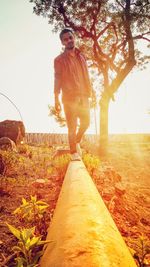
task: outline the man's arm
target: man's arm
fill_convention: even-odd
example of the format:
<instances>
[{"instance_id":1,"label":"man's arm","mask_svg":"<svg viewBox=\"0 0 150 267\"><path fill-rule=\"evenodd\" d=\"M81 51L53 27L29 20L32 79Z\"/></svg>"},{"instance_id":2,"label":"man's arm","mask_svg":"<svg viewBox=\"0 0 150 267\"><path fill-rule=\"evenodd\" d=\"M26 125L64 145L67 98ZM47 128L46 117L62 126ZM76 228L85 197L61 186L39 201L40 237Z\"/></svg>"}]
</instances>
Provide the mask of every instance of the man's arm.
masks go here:
<instances>
[{"instance_id":1,"label":"man's arm","mask_svg":"<svg viewBox=\"0 0 150 267\"><path fill-rule=\"evenodd\" d=\"M90 77L88 67L87 60L84 54L82 53L80 54L82 59L82 63L84 66L85 74L86 76L84 77L86 77L85 81L86 83L86 87L90 98L91 96L91 99L93 95L92 91L93 92L92 84L90 80Z\"/></svg>"},{"instance_id":2,"label":"man's arm","mask_svg":"<svg viewBox=\"0 0 150 267\"><path fill-rule=\"evenodd\" d=\"M61 68L59 60L56 58L54 61L54 87L55 103L55 108L57 112L58 110L58 113L61 109L60 101L59 100L59 96L61 88Z\"/></svg>"}]
</instances>

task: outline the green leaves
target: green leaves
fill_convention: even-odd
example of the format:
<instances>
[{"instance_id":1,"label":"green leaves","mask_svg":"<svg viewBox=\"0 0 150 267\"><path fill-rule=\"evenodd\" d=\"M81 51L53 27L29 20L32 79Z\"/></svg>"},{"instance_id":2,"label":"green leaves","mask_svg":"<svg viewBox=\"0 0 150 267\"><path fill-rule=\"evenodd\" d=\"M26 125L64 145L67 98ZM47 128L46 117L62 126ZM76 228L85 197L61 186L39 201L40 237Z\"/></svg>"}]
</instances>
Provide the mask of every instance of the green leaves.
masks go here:
<instances>
[{"instance_id":1,"label":"green leaves","mask_svg":"<svg viewBox=\"0 0 150 267\"><path fill-rule=\"evenodd\" d=\"M18 154L17 156L16 152L10 151L5 151L1 150L0 153L2 157L4 166L4 171L3 175L6 176L7 176L7 175L15 166L18 162Z\"/></svg>"},{"instance_id":2,"label":"green leaves","mask_svg":"<svg viewBox=\"0 0 150 267\"><path fill-rule=\"evenodd\" d=\"M66 125L66 119L62 116L61 112L56 111L55 107L49 105L48 107L49 109L49 116L53 116L56 121L60 126L61 127L67 126Z\"/></svg>"},{"instance_id":3,"label":"green leaves","mask_svg":"<svg viewBox=\"0 0 150 267\"><path fill-rule=\"evenodd\" d=\"M31 198L28 202L25 198L22 198L22 204L12 213L17 214L21 217L21 218L27 220L25 221L31 222L31 221L39 219L43 217L43 215L48 207L49 205L45 202L40 200L38 201L36 196L31 196Z\"/></svg>"},{"instance_id":4,"label":"green leaves","mask_svg":"<svg viewBox=\"0 0 150 267\"><path fill-rule=\"evenodd\" d=\"M53 164L59 176L62 178L64 177L69 163L70 161L70 155L65 154L65 155L60 156L56 157L53 161Z\"/></svg>"},{"instance_id":5,"label":"green leaves","mask_svg":"<svg viewBox=\"0 0 150 267\"><path fill-rule=\"evenodd\" d=\"M94 156L91 155L86 153L85 155L84 153L83 160L83 161L87 169L91 176L92 176L94 172L100 165L100 161L98 157Z\"/></svg>"},{"instance_id":6,"label":"green leaves","mask_svg":"<svg viewBox=\"0 0 150 267\"><path fill-rule=\"evenodd\" d=\"M22 204L12 213L18 216L19 220L28 223L30 223L30 225L35 226L35 229L33 228L34 229L36 233L46 236L47 232L47 227L48 227L46 218L47 214L46 211L49 206L47 203L41 200L37 200L37 197L35 196L30 196L30 200L28 201L24 198L22 198ZM22 232L22 234L28 234L23 232ZM35 239L34 241L31 242L35 242Z\"/></svg>"},{"instance_id":7,"label":"green leaves","mask_svg":"<svg viewBox=\"0 0 150 267\"><path fill-rule=\"evenodd\" d=\"M17 245L13 247L13 249L16 253L17 257L16 258L16 263L17 263L16 267L36 267L39 259L42 254L42 252L41 250L37 252L37 248L44 245L45 244L51 242L49 241L43 241L40 236L35 236L35 227L29 228L24 228L20 229L20 230L11 225L7 223L7 225L10 231L18 240L18 241ZM34 252L36 248L36 253L34 253Z\"/></svg>"},{"instance_id":8,"label":"green leaves","mask_svg":"<svg viewBox=\"0 0 150 267\"><path fill-rule=\"evenodd\" d=\"M16 238L20 240L20 231L11 225L7 223L7 225L9 229Z\"/></svg>"}]
</instances>

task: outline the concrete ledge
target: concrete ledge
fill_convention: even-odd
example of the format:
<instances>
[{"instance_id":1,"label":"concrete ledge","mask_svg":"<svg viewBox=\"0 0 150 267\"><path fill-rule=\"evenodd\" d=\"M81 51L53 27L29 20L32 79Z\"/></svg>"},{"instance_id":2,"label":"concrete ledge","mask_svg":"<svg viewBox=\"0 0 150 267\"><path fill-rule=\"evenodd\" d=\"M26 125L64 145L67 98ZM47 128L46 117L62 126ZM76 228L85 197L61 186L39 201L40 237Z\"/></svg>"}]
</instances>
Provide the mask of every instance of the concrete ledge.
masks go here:
<instances>
[{"instance_id":1,"label":"concrete ledge","mask_svg":"<svg viewBox=\"0 0 150 267\"><path fill-rule=\"evenodd\" d=\"M107 209L96 188L83 163L84 162L70 162L61 191L50 227L48 233L47 239L52 241L45 248L44 254L39 265L42 267L137 267L125 243Z\"/></svg>"}]
</instances>

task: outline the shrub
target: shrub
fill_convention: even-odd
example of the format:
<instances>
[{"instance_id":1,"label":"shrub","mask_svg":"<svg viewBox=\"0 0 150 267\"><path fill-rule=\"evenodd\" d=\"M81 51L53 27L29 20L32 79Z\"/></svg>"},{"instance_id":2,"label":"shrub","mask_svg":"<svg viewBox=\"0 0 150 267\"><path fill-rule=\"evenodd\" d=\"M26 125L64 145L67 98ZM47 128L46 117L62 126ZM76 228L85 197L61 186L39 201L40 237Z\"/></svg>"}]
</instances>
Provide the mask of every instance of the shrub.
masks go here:
<instances>
[{"instance_id":1,"label":"shrub","mask_svg":"<svg viewBox=\"0 0 150 267\"><path fill-rule=\"evenodd\" d=\"M29 201L28 201L24 198L22 198L22 204L12 213L19 215L19 219L22 220L26 221L24 222L29 222L33 225L36 225L36 232L42 234L46 234L47 227L45 218L46 212L46 210L49 206L46 202L39 200L38 201L36 196L31 196Z\"/></svg>"},{"instance_id":2,"label":"shrub","mask_svg":"<svg viewBox=\"0 0 150 267\"><path fill-rule=\"evenodd\" d=\"M56 170L58 174L60 177L61 178L63 178L65 175L68 165L70 161L70 155L66 154L55 158L53 161L53 166Z\"/></svg>"},{"instance_id":3,"label":"shrub","mask_svg":"<svg viewBox=\"0 0 150 267\"><path fill-rule=\"evenodd\" d=\"M19 153L24 155L25 156L30 157L28 158L32 158L32 151L30 147L26 144L21 144L17 146L18 150Z\"/></svg>"},{"instance_id":4,"label":"shrub","mask_svg":"<svg viewBox=\"0 0 150 267\"><path fill-rule=\"evenodd\" d=\"M100 161L98 157L94 156L91 155L86 153L86 154L83 155L83 161L90 175L93 176L95 170L97 170L100 164Z\"/></svg>"},{"instance_id":5,"label":"shrub","mask_svg":"<svg viewBox=\"0 0 150 267\"><path fill-rule=\"evenodd\" d=\"M149 266L150 262L150 241L146 236L142 235L138 238L134 239L128 238L126 240L128 244L129 242L129 247L133 256L135 259L139 267L144 267Z\"/></svg>"},{"instance_id":6,"label":"shrub","mask_svg":"<svg viewBox=\"0 0 150 267\"><path fill-rule=\"evenodd\" d=\"M18 241L17 245L12 248L15 253L15 263L16 263L15 267L34 267L38 266L38 261L42 254L42 250L40 247L47 243L51 242L49 241L42 241L40 236L36 236L35 233L35 227L27 229L28 228L23 228L20 230L9 224L7 224L8 227L11 232L18 240ZM41 250L36 250L39 249Z\"/></svg>"},{"instance_id":7,"label":"shrub","mask_svg":"<svg viewBox=\"0 0 150 267\"><path fill-rule=\"evenodd\" d=\"M4 169L3 174L5 177L8 173L10 171L15 167L18 161L18 157L16 153L12 151L2 151L1 149L0 154L4 165Z\"/></svg>"}]
</instances>

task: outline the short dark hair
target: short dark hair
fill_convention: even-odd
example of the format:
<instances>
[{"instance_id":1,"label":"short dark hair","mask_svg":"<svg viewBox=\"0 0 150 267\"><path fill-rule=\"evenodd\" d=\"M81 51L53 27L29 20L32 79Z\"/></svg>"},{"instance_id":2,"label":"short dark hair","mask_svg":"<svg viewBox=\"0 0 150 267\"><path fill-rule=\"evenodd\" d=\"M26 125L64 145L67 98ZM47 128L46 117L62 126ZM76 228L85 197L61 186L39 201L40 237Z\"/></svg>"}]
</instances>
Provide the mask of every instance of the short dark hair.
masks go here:
<instances>
[{"instance_id":1,"label":"short dark hair","mask_svg":"<svg viewBox=\"0 0 150 267\"><path fill-rule=\"evenodd\" d=\"M66 28L62 30L59 35L60 39L61 41L62 39L63 34L70 32L73 34L73 31L70 29Z\"/></svg>"}]
</instances>

